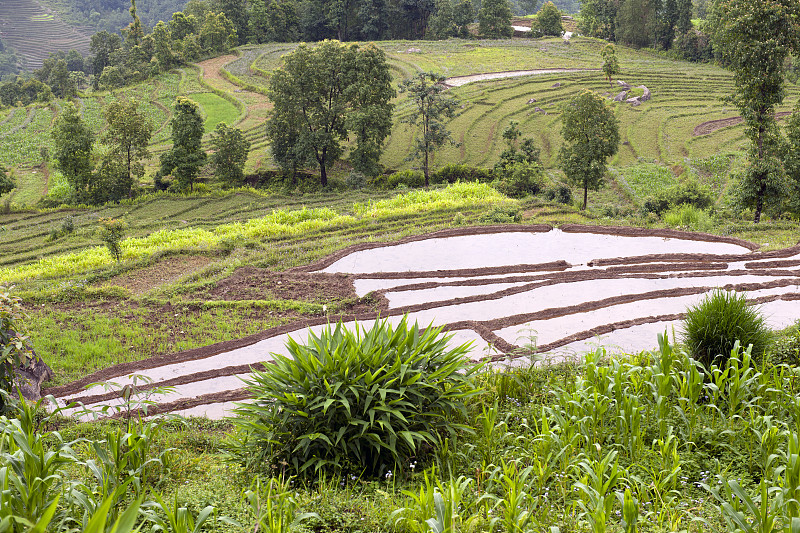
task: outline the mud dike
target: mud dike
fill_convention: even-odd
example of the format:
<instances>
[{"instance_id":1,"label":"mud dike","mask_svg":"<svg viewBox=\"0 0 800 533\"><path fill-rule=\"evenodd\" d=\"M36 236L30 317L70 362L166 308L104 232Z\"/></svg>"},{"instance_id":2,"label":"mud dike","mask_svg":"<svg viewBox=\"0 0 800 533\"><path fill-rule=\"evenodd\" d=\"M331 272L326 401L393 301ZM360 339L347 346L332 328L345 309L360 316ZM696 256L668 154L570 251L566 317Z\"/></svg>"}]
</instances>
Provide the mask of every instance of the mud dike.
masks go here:
<instances>
[{"instance_id":1,"label":"mud dike","mask_svg":"<svg viewBox=\"0 0 800 533\"><path fill-rule=\"evenodd\" d=\"M655 347L657 334L679 329L684 310L716 287L746 292L752 303L761 305L771 328L784 328L800 318L800 245L778 251L758 252L755 244L736 239L671 230L568 225L555 229L546 225L494 226L448 230L391 243L363 243L293 272L307 276L344 275L360 297L372 293L382 304L381 316L396 324L405 313L421 325L444 326L453 336L452 343L473 342L471 358L501 365L527 364L530 359L519 350L533 335L545 360L573 359L601 344L613 351L637 352ZM318 332L328 323L323 318L271 329L246 338L109 368L73 383L44 391L65 403L75 400L96 408L121 402L118 392L106 392L101 385L86 389L89 384L104 381L130 385L132 373L149 377L153 386L172 386L175 392L150 397L158 404L148 413L171 412L219 419L229 414L235 403L249 399L242 382L253 367L260 368L276 353L282 353L289 336L303 343L309 331ZM349 317L348 325L376 319L377 313Z\"/></svg>"}]
</instances>

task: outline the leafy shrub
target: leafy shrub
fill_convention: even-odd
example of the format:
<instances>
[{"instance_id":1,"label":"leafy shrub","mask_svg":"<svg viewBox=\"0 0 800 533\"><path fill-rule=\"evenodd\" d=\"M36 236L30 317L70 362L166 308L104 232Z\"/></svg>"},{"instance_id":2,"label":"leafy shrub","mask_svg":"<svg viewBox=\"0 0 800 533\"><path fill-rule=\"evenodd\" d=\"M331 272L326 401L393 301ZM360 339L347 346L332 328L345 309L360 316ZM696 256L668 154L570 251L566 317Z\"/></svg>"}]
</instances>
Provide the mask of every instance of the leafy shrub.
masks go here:
<instances>
[{"instance_id":1,"label":"leafy shrub","mask_svg":"<svg viewBox=\"0 0 800 533\"><path fill-rule=\"evenodd\" d=\"M544 173L541 165L533 164L516 163L503 169L499 173L499 179L494 182L495 188L503 194L512 198L520 198L529 195L534 195L539 193L544 189L545 183Z\"/></svg>"},{"instance_id":2,"label":"leafy shrub","mask_svg":"<svg viewBox=\"0 0 800 533\"><path fill-rule=\"evenodd\" d=\"M563 184L558 184L545 190L544 195L547 200L554 201L563 204L568 205L572 203L572 192L570 188Z\"/></svg>"},{"instance_id":3,"label":"leafy shrub","mask_svg":"<svg viewBox=\"0 0 800 533\"><path fill-rule=\"evenodd\" d=\"M472 181L489 182L492 178L492 173L489 169L461 164L448 164L430 174L430 183L451 183Z\"/></svg>"},{"instance_id":4,"label":"leafy shrub","mask_svg":"<svg viewBox=\"0 0 800 533\"><path fill-rule=\"evenodd\" d=\"M663 214L663 219L666 224L670 226L687 228L696 231L705 231L711 228L713 224L711 217L706 212L691 205L684 204L673 208Z\"/></svg>"},{"instance_id":5,"label":"leafy shrub","mask_svg":"<svg viewBox=\"0 0 800 533\"><path fill-rule=\"evenodd\" d=\"M800 366L800 320L794 325L779 333L774 340L774 343L771 350L771 359L776 364L787 364L794 367Z\"/></svg>"},{"instance_id":6,"label":"leafy shrub","mask_svg":"<svg viewBox=\"0 0 800 533\"><path fill-rule=\"evenodd\" d=\"M346 179L346 186L350 189L362 189L367 186L367 179L365 175L361 172L355 171L351 171L348 175Z\"/></svg>"},{"instance_id":7,"label":"leafy shrub","mask_svg":"<svg viewBox=\"0 0 800 533\"><path fill-rule=\"evenodd\" d=\"M690 180L660 192L654 197L650 197L645 200L644 205L645 210L660 215L671 207L683 205L690 205L702 209L707 209L711 207L714 202L711 190L701 185L694 180Z\"/></svg>"},{"instance_id":8,"label":"leafy shrub","mask_svg":"<svg viewBox=\"0 0 800 533\"><path fill-rule=\"evenodd\" d=\"M482 215L479 220L484 223L519 223L521 220L521 213L519 208L514 206L494 206L492 209Z\"/></svg>"},{"instance_id":9,"label":"leafy shrub","mask_svg":"<svg viewBox=\"0 0 800 533\"><path fill-rule=\"evenodd\" d=\"M74 197L74 190L67 179L59 171L53 171L50 175L48 183L48 190L46 198L51 207L70 203Z\"/></svg>"},{"instance_id":10,"label":"leafy shrub","mask_svg":"<svg viewBox=\"0 0 800 533\"><path fill-rule=\"evenodd\" d=\"M452 432L459 426L452 417L465 411L464 400L477 392L471 379L478 368L469 365L465 358L469 345L448 348L449 337L441 335L441 328L428 328L423 331L416 325L409 327L405 316L396 327L378 319L369 331L361 325L350 331L341 324L326 327L319 335L310 332L305 346L290 339L287 344L289 357L273 354L275 362L262 371L255 371L247 384L256 402L236 408L238 431L230 446L232 456L249 467L267 469L277 461L286 462L291 470L302 475L314 475L317 470L347 471L368 476L378 475L436 445L442 433Z\"/></svg>"},{"instance_id":11,"label":"leafy shrub","mask_svg":"<svg viewBox=\"0 0 800 533\"><path fill-rule=\"evenodd\" d=\"M424 175L421 171L409 170L404 170L388 175L382 175L375 178L372 183L374 187L382 189L395 189L400 185L404 185L412 188L417 187L421 187L425 184Z\"/></svg>"},{"instance_id":12,"label":"leafy shrub","mask_svg":"<svg viewBox=\"0 0 800 533\"><path fill-rule=\"evenodd\" d=\"M126 226L123 220L108 218L101 218L99 222L102 228L100 237L104 242L108 250L118 263L121 257L121 242L123 239Z\"/></svg>"},{"instance_id":13,"label":"leafy shrub","mask_svg":"<svg viewBox=\"0 0 800 533\"><path fill-rule=\"evenodd\" d=\"M18 297L12 296L7 288L0 286L0 389L8 394L12 391L14 376L14 368L28 363L32 355L24 322L26 317L23 311L21 301ZM5 397L0 393L0 415L6 410Z\"/></svg>"},{"instance_id":14,"label":"leafy shrub","mask_svg":"<svg viewBox=\"0 0 800 533\"><path fill-rule=\"evenodd\" d=\"M745 348L752 344L752 352L754 356L761 356L769 346L771 341L771 334L759 309L748 305L745 294L716 290L704 298L699 304L688 309L684 321L683 339L693 357L708 369L713 363L722 368L726 366L735 342L740 341L741 346Z\"/></svg>"}]
</instances>

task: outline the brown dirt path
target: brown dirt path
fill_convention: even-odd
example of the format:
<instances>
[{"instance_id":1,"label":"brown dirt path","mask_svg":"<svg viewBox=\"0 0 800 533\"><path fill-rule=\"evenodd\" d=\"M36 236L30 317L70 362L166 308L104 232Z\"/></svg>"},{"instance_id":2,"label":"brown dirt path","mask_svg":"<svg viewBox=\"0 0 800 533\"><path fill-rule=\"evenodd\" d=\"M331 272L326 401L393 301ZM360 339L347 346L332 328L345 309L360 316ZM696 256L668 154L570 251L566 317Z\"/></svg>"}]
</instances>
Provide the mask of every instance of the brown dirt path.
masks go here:
<instances>
[{"instance_id":1,"label":"brown dirt path","mask_svg":"<svg viewBox=\"0 0 800 533\"><path fill-rule=\"evenodd\" d=\"M242 89L225 78L221 72L226 65L239 58L235 54L229 54L204 61L196 64L201 70L201 75L205 82L213 87L229 93L245 105L245 115L239 123L239 128L246 129L262 122L266 119L267 112L273 107L270 101L263 95Z\"/></svg>"},{"instance_id":2,"label":"brown dirt path","mask_svg":"<svg viewBox=\"0 0 800 533\"><path fill-rule=\"evenodd\" d=\"M723 128L740 124L744 121L741 116L736 116L723 119L719 119L705 122L700 124L694 128L692 136L706 135ZM791 112L785 112L777 112L775 115L776 120L779 120L791 114Z\"/></svg>"}]
</instances>

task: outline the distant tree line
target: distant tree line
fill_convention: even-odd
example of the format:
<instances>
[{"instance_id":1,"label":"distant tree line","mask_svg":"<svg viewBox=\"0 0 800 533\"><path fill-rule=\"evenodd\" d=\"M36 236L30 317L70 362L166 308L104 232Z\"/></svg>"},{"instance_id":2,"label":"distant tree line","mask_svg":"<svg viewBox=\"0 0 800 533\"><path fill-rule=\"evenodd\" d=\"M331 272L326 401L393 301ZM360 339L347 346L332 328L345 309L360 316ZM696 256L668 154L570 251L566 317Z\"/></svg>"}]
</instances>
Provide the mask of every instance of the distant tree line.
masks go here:
<instances>
[{"instance_id":1,"label":"distant tree line","mask_svg":"<svg viewBox=\"0 0 800 533\"><path fill-rule=\"evenodd\" d=\"M16 52L0 39L0 80L16 74L19 72L19 60L15 53Z\"/></svg>"},{"instance_id":2,"label":"distant tree line","mask_svg":"<svg viewBox=\"0 0 800 533\"><path fill-rule=\"evenodd\" d=\"M80 88L91 84L94 89L113 89L144 80L180 65L227 52L239 42L235 26L222 12L213 10L210 2L190 2L191 10L174 13L168 23L160 22L147 34L139 16L137 0L128 0L130 6L128 16L129 23L119 34L102 31L92 36L90 45L91 57L85 58L77 51L53 53L31 77L20 77L0 84L0 104L10 106L49 101L52 97L63 98L75 97Z\"/></svg>"},{"instance_id":3,"label":"distant tree line","mask_svg":"<svg viewBox=\"0 0 800 533\"><path fill-rule=\"evenodd\" d=\"M580 30L583 34L635 47L648 47L664 50L674 50L688 60L697 61L708 61L714 57L710 37L700 29L693 27L692 20L694 7L691 0L582 0L580 12ZM705 12L705 2L701 3Z\"/></svg>"}]
</instances>

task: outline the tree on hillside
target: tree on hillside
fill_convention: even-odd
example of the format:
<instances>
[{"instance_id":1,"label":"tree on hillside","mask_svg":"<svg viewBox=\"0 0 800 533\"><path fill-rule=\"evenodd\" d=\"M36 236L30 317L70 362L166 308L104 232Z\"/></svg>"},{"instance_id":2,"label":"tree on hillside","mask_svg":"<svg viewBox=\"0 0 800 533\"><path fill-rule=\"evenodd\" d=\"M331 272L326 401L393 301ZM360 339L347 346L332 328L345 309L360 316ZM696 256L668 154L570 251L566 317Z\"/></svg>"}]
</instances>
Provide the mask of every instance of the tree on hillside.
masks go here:
<instances>
[{"instance_id":1,"label":"tree on hillside","mask_svg":"<svg viewBox=\"0 0 800 533\"><path fill-rule=\"evenodd\" d=\"M99 88L99 81L104 69L112 64L111 59L115 52L122 47L122 41L119 35L103 31L92 35L90 43L90 50L92 54L93 87L95 90Z\"/></svg>"},{"instance_id":2,"label":"tree on hillside","mask_svg":"<svg viewBox=\"0 0 800 533\"><path fill-rule=\"evenodd\" d=\"M606 104L604 98L588 90L584 90L566 105L561 118L563 122L562 135L564 139L559 156L561 167L569 180L584 189L584 199L582 209L586 209L588 201L588 189L597 190L603 185L606 172L606 160L617 152L620 140L618 122L612 110Z\"/></svg>"},{"instance_id":3,"label":"tree on hillside","mask_svg":"<svg viewBox=\"0 0 800 533\"><path fill-rule=\"evenodd\" d=\"M480 8L478 12L479 33L482 37L494 39L501 38L510 38L513 34L513 29L511 25L512 13L508 0L482 0Z\"/></svg>"},{"instance_id":4,"label":"tree on hillside","mask_svg":"<svg viewBox=\"0 0 800 533\"><path fill-rule=\"evenodd\" d=\"M786 192L788 193L785 198L787 202L786 208L795 215L800 214L800 103L795 106L792 114L787 118L785 126L786 136L786 142L783 147L781 158L787 179L786 186Z\"/></svg>"},{"instance_id":5,"label":"tree on hillside","mask_svg":"<svg viewBox=\"0 0 800 533\"><path fill-rule=\"evenodd\" d=\"M618 75L620 72L620 68L615 52L615 46L609 42L602 50L601 55L604 61L602 66L602 70L610 84L613 86L612 77Z\"/></svg>"},{"instance_id":6,"label":"tree on hillside","mask_svg":"<svg viewBox=\"0 0 800 533\"><path fill-rule=\"evenodd\" d=\"M220 122L212 134L211 144L214 150L210 158L216 176L227 186L236 186L241 185L244 177L243 169L247 159L251 144L239 128L229 127L226 123Z\"/></svg>"},{"instance_id":7,"label":"tree on hillside","mask_svg":"<svg viewBox=\"0 0 800 533\"><path fill-rule=\"evenodd\" d=\"M208 12L199 34L201 45L203 50L206 54L211 53L220 54L228 52L239 43L236 30L232 22L222 13Z\"/></svg>"},{"instance_id":8,"label":"tree on hillside","mask_svg":"<svg viewBox=\"0 0 800 533\"><path fill-rule=\"evenodd\" d=\"M205 164L207 157L201 146L201 141L204 131L204 126L198 104L188 98L180 96L175 100L174 115L171 121L173 147L161 156L161 168L158 176L166 176L171 174L175 179L179 188L193 190L193 185L199 173L201 167Z\"/></svg>"},{"instance_id":9,"label":"tree on hillside","mask_svg":"<svg viewBox=\"0 0 800 533\"><path fill-rule=\"evenodd\" d=\"M677 0L677 12L676 32L679 34L685 34L693 29L692 19L693 6L692 0Z\"/></svg>"},{"instance_id":10,"label":"tree on hillside","mask_svg":"<svg viewBox=\"0 0 800 533\"><path fill-rule=\"evenodd\" d=\"M777 0L766 2L753 2L749 0L720 0L714 4L712 25L714 30L713 41L715 49L721 51L724 63L734 74L734 93L727 99L738 108L744 121L746 135L752 143L747 157L749 163L736 193L743 204L754 209L754 222L758 223L767 202L774 203L777 196L784 194L783 175L777 160L779 141L779 133L774 115L776 106L782 102L785 95L785 66L788 56L800 52L800 28L799 24L800 6L796 0Z\"/></svg>"},{"instance_id":11,"label":"tree on hillside","mask_svg":"<svg viewBox=\"0 0 800 533\"><path fill-rule=\"evenodd\" d=\"M611 41L614 41L616 37L616 20L617 16L618 2L614 0L583 0L580 5L579 30L587 36L600 38Z\"/></svg>"},{"instance_id":12,"label":"tree on hillside","mask_svg":"<svg viewBox=\"0 0 800 533\"><path fill-rule=\"evenodd\" d=\"M91 158L94 141L94 134L84 122L74 104L67 102L56 120L51 133L55 144L54 157L56 166L62 173L75 192L77 202L86 202L91 201L93 190L92 176L93 166Z\"/></svg>"},{"instance_id":13,"label":"tree on hillside","mask_svg":"<svg viewBox=\"0 0 800 533\"><path fill-rule=\"evenodd\" d=\"M118 100L111 103L105 108L105 118L108 126L102 138L103 142L111 147L109 157L120 161L124 172L124 183L121 188L125 195L129 194L135 179L140 179L144 174L144 167L140 161L149 156L147 147L153 132L153 126L145 114L139 111L139 102L132 100Z\"/></svg>"},{"instance_id":14,"label":"tree on hillside","mask_svg":"<svg viewBox=\"0 0 800 533\"><path fill-rule=\"evenodd\" d=\"M458 106L458 101L450 95L443 93L446 89L444 76L431 72L422 72L411 78L403 81L400 88L400 92L407 92L410 100L414 103L413 111L404 122L413 125L420 125L421 129L420 134L415 137L411 158L422 158L423 170L425 178L425 187L429 186L430 155L438 148L448 142L453 143L451 133L444 122L445 119L454 117Z\"/></svg>"},{"instance_id":15,"label":"tree on hillside","mask_svg":"<svg viewBox=\"0 0 800 533\"><path fill-rule=\"evenodd\" d=\"M344 145L352 134L357 144L351 152L351 161L358 170L366 171L375 166L382 149L382 143L390 131L393 106L390 101L396 93L391 86L391 76L384 52L375 46L344 45L336 41L325 41L312 48L302 43L295 51L284 56L284 66L273 73L269 83L268 94L275 106L267 123L267 134L272 143L271 149L275 160L286 169L294 169L313 163L319 166L321 185L327 186L327 169L344 154Z\"/></svg>"},{"instance_id":16,"label":"tree on hillside","mask_svg":"<svg viewBox=\"0 0 800 533\"><path fill-rule=\"evenodd\" d=\"M9 174L7 169L0 163L0 196L7 193L16 188L16 183Z\"/></svg>"},{"instance_id":17,"label":"tree on hillside","mask_svg":"<svg viewBox=\"0 0 800 533\"><path fill-rule=\"evenodd\" d=\"M293 0L256 0L253 4L249 19L249 32L252 40L257 43L276 42L292 42L298 40L299 36L297 6Z\"/></svg>"},{"instance_id":18,"label":"tree on hillside","mask_svg":"<svg viewBox=\"0 0 800 533\"><path fill-rule=\"evenodd\" d=\"M122 33L125 38L126 45L137 46L141 45L144 35L141 21L137 13L136 0L130 0L131 5L129 12L133 20L127 27L122 30Z\"/></svg>"},{"instance_id":19,"label":"tree on hillside","mask_svg":"<svg viewBox=\"0 0 800 533\"><path fill-rule=\"evenodd\" d=\"M555 5L551 1L547 1L542 7L537 14L536 21L536 26L543 36L560 36L564 31L561 18L561 13Z\"/></svg>"},{"instance_id":20,"label":"tree on hillside","mask_svg":"<svg viewBox=\"0 0 800 533\"><path fill-rule=\"evenodd\" d=\"M216 8L223 13L227 19L231 22L237 34L238 40L237 44L243 44L247 43L248 29L248 2L245 0L215 0Z\"/></svg>"},{"instance_id":21,"label":"tree on hillside","mask_svg":"<svg viewBox=\"0 0 800 533\"><path fill-rule=\"evenodd\" d=\"M614 34L616 42L622 43L637 47L653 46L654 27L656 23L656 12L652 0L626 0L619 5L617 11Z\"/></svg>"},{"instance_id":22,"label":"tree on hillside","mask_svg":"<svg viewBox=\"0 0 800 533\"><path fill-rule=\"evenodd\" d=\"M436 12L429 18L425 34L426 39L444 39L456 35L458 30L455 24L453 13L453 7L450 0L436 0Z\"/></svg>"},{"instance_id":23,"label":"tree on hillside","mask_svg":"<svg viewBox=\"0 0 800 533\"><path fill-rule=\"evenodd\" d=\"M474 22L475 16L475 12L473 4L471 0L460 0L453 6L453 19L454 23L457 28L457 35L463 38L469 37L469 32L468 25Z\"/></svg>"}]
</instances>

